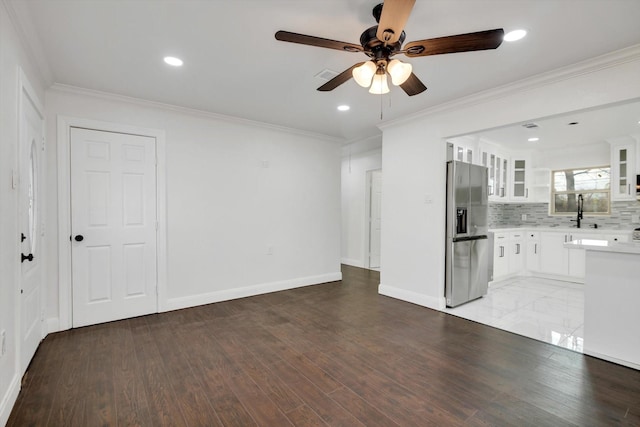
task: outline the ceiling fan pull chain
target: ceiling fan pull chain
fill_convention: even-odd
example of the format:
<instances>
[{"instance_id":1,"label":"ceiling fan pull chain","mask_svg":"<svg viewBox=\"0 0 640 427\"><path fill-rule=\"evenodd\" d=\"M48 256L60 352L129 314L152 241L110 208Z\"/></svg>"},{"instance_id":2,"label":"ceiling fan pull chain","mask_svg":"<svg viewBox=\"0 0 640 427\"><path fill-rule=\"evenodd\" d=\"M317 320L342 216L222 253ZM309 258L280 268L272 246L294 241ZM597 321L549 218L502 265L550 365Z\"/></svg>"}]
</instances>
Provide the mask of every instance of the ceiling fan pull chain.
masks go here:
<instances>
[{"instance_id":1,"label":"ceiling fan pull chain","mask_svg":"<svg viewBox=\"0 0 640 427\"><path fill-rule=\"evenodd\" d=\"M380 94L380 120L383 120L383 96L384 95Z\"/></svg>"}]
</instances>

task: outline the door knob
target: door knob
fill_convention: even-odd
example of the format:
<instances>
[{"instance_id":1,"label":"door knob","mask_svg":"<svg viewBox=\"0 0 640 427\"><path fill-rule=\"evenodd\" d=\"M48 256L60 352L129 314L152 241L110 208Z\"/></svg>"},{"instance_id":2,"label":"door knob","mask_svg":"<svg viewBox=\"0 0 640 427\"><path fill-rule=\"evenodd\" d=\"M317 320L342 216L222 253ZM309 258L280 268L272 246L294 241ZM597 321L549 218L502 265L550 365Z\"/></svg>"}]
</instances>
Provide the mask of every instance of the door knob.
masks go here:
<instances>
[{"instance_id":1,"label":"door knob","mask_svg":"<svg viewBox=\"0 0 640 427\"><path fill-rule=\"evenodd\" d=\"M80 242L84 240L84 239L83 235L76 235L74 239L76 240L74 241Z\"/></svg>"},{"instance_id":2,"label":"door knob","mask_svg":"<svg viewBox=\"0 0 640 427\"><path fill-rule=\"evenodd\" d=\"M30 262L34 260L33 254L26 255L22 254L21 255L21 263L22 263L26 260L28 260Z\"/></svg>"}]
</instances>

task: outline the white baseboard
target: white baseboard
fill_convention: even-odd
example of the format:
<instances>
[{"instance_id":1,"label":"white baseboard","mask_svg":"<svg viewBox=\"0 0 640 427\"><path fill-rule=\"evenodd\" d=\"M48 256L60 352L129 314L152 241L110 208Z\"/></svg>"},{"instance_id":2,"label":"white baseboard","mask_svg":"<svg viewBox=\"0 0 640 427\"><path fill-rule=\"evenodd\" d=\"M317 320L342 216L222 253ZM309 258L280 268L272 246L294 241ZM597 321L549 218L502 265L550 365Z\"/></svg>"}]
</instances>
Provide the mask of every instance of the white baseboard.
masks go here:
<instances>
[{"instance_id":1,"label":"white baseboard","mask_svg":"<svg viewBox=\"0 0 640 427\"><path fill-rule=\"evenodd\" d=\"M298 278L289 280L260 284L234 289L229 289L221 291L191 296L169 299L160 310L161 312L175 310L213 303L258 295L301 287L342 280L342 272L335 272L322 275Z\"/></svg>"},{"instance_id":2,"label":"white baseboard","mask_svg":"<svg viewBox=\"0 0 640 427\"><path fill-rule=\"evenodd\" d=\"M9 387L5 395L0 402L0 426L5 426L7 423L12 410L16 402L20 389L21 381L20 376L16 373L13 378Z\"/></svg>"},{"instance_id":3,"label":"white baseboard","mask_svg":"<svg viewBox=\"0 0 640 427\"><path fill-rule=\"evenodd\" d=\"M363 260L345 258L341 258L341 263L347 265L355 267L363 268L367 268Z\"/></svg>"},{"instance_id":4,"label":"white baseboard","mask_svg":"<svg viewBox=\"0 0 640 427\"><path fill-rule=\"evenodd\" d=\"M378 288L378 293L390 297L418 305L437 310L443 310L446 306L446 301L444 297L435 297L410 291L387 285L380 284Z\"/></svg>"},{"instance_id":5,"label":"white baseboard","mask_svg":"<svg viewBox=\"0 0 640 427\"><path fill-rule=\"evenodd\" d=\"M55 317L57 318L50 318L46 319L46 334L57 332L61 331L60 326L59 318Z\"/></svg>"},{"instance_id":6,"label":"white baseboard","mask_svg":"<svg viewBox=\"0 0 640 427\"><path fill-rule=\"evenodd\" d=\"M637 370L640 370L640 365L626 360L620 359L610 356L593 351L586 348L582 350L584 354L601 359L621 365Z\"/></svg>"}]
</instances>

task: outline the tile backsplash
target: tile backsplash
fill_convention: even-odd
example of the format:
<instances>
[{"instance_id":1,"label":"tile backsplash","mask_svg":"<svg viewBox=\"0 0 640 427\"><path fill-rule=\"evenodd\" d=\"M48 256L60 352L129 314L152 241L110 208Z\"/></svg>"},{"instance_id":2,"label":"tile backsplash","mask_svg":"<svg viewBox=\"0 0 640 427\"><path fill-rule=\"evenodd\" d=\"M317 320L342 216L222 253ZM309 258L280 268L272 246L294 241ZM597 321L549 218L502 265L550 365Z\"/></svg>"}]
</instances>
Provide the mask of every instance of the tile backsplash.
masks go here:
<instances>
[{"instance_id":1,"label":"tile backsplash","mask_svg":"<svg viewBox=\"0 0 640 427\"><path fill-rule=\"evenodd\" d=\"M566 227L575 226L575 222L570 221L576 216L549 216L549 203L507 204L489 203L489 228L534 226L553 227L557 226ZM632 229L640 227L640 223L632 221L640 214L640 201L631 201L629 202L611 202L611 216L597 216L597 217L585 215L582 223L584 228L597 224L598 228L609 229ZM526 220L522 220L522 214L526 214Z\"/></svg>"}]
</instances>

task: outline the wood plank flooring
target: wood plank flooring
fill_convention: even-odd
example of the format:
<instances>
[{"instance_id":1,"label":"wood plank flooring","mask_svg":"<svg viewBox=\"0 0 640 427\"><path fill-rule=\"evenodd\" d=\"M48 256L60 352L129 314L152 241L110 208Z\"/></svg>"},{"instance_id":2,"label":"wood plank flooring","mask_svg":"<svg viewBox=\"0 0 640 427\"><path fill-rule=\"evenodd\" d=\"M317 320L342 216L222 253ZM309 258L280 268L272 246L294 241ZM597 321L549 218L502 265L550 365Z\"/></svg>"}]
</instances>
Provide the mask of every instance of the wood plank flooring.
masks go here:
<instances>
[{"instance_id":1,"label":"wood plank flooring","mask_svg":"<svg viewBox=\"0 0 640 427\"><path fill-rule=\"evenodd\" d=\"M640 426L640 372L436 311L378 295L379 273L345 266L342 281L82 328L49 335L41 344L23 382L23 387L7 425L11 426L289 426L578 426Z\"/></svg>"}]
</instances>

